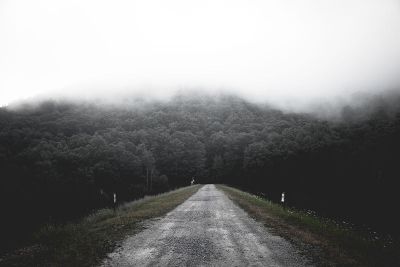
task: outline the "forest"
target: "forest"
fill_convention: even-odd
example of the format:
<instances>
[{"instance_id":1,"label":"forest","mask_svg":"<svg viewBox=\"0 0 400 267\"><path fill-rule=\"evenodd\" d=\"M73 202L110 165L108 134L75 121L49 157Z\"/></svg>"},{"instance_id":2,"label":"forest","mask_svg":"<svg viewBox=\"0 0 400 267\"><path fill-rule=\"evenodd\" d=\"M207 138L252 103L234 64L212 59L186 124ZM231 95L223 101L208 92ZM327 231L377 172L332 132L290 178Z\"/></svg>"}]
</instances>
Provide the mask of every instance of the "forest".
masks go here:
<instances>
[{"instance_id":1,"label":"forest","mask_svg":"<svg viewBox=\"0 0 400 267\"><path fill-rule=\"evenodd\" d=\"M236 186L279 203L281 193L285 192L287 205L314 212L320 215L387 233L399 238L397 180L400 176L400 94L372 96L357 106L344 106L336 117L323 117L310 113L285 112L265 104L256 104L233 95L222 95L218 97L177 95L168 101L147 100L136 98L117 104L107 104L61 100L49 100L0 108L0 199L2 214L1 234L5 246L13 246L25 235L44 223L57 223L75 219L96 209L112 205L112 196L115 192L119 203L189 185L193 177L197 183L222 183Z\"/></svg>"}]
</instances>

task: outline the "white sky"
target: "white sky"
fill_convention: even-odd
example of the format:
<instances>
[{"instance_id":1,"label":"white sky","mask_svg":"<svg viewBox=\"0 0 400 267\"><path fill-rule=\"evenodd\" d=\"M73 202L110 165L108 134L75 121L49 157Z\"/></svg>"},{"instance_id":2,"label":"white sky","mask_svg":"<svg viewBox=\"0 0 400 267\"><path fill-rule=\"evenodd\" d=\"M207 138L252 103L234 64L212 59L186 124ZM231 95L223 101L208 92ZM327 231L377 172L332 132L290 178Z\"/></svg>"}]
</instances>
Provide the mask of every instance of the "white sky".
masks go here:
<instances>
[{"instance_id":1,"label":"white sky","mask_svg":"<svg viewBox=\"0 0 400 267\"><path fill-rule=\"evenodd\" d=\"M202 88L209 91L224 90L241 93L250 98L260 100L305 102L322 98L344 97L354 92L400 88L400 1L392 0L157 0L130 1L110 0L67 0L63 1L53 0L0 0L0 105L29 96L64 94L92 96L113 90L135 92L143 91L166 95L177 89L188 88Z\"/></svg>"}]
</instances>

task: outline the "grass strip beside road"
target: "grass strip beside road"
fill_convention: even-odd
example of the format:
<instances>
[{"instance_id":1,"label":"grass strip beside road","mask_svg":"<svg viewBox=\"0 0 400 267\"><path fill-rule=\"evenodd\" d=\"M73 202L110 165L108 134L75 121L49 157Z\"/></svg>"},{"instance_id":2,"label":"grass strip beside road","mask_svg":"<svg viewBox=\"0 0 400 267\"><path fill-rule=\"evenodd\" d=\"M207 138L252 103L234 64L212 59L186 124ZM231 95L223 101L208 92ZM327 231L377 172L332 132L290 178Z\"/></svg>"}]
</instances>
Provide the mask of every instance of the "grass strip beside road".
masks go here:
<instances>
[{"instance_id":1,"label":"grass strip beside road","mask_svg":"<svg viewBox=\"0 0 400 267\"><path fill-rule=\"evenodd\" d=\"M0 266L95 266L101 263L102 259L116 248L119 242L129 235L135 234L144 228L143 221L163 216L186 200L201 188L201 184L182 188L155 196L148 196L142 199L121 205L115 212L111 209L102 209L84 218L79 223L71 223L64 225L47 225L35 234L33 245L10 254L0 260Z\"/></svg>"},{"instance_id":2,"label":"grass strip beside road","mask_svg":"<svg viewBox=\"0 0 400 267\"><path fill-rule=\"evenodd\" d=\"M311 257L316 266L400 266L399 251L399 244L390 243L382 240L375 240L369 237L356 232L352 229L348 229L330 220L311 215L305 212L281 206L258 196L224 185L217 185L217 188L221 190L235 203L247 212L251 216L265 225L270 231L291 241L305 256Z\"/></svg>"}]
</instances>

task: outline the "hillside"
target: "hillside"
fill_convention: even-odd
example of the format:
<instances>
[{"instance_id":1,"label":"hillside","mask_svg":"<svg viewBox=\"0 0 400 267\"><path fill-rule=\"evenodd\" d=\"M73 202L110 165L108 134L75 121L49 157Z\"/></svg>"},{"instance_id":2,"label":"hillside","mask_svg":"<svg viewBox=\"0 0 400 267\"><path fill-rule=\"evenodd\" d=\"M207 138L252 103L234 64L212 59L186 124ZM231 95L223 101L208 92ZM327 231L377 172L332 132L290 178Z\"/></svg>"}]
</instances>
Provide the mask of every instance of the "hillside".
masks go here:
<instances>
[{"instance_id":1,"label":"hillside","mask_svg":"<svg viewBox=\"0 0 400 267\"><path fill-rule=\"evenodd\" d=\"M4 238L6 247L11 247L20 241L15 235L23 236L45 222L61 222L77 218L95 209L112 205L111 195L116 192L120 203L189 184L193 177L198 182L224 183L234 185L264 196L277 202L282 191L286 192L288 205L317 212L322 215L387 232L395 236L399 233L397 227L399 221L393 213L397 203L395 182L400 173L397 163L400 153L400 121L399 96L375 97L357 108L345 107L341 112L341 119L318 118L312 115L283 112L268 106L254 104L233 96L222 96L215 98L204 96L177 96L169 101L163 102L139 100L126 101L122 104L99 104L83 102L50 101L0 109L0 156L2 209L5 215L1 234ZM18 229L17 234L9 229Z\"/></svg>"}]
</instances>

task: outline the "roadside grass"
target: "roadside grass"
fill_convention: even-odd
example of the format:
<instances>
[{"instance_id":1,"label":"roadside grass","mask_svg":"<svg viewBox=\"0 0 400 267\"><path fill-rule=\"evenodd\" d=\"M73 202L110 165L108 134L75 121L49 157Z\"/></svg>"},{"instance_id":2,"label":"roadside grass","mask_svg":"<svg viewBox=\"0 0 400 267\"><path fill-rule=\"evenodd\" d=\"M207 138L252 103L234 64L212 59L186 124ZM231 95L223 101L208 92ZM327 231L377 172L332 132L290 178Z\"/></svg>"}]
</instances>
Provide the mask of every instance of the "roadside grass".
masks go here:
<instances>
[{"instance_id":1,"label":"roadside grass","mask_svg":"<svg viewBox=\"0 0 400 267\"><path fill-rule=\"evenodd\" d=\"M334 221L312 215L305 212L285 207L249 193L224 185L217 185L217 188L223 191L234 202L249 213L252 217L261 222L272 232L289 240L297 246L305 256L311 257L315 265L320 266L400 266L400 245L397 243L392 243L382 239L376 239L339 224Z\"/></svg>"},{"instance_id":2,"label":"roadside grass","mask_svg":"<svg viewBox=\"0 0 400 267\"><path fill-rule=\"evenodd\" d=\"M142 199L124 204L117 208L116 213L111 209L101 209L86 217L77 223L70 223L63 225L47 225L34 234L32 245L28 247L18 250L0 259L0 266L94 266L99 265L104 258L118 246L119 242L129 235L136 233L144 228L143 222L164 215L182 203L200 189L201 185L196 185L182 188L155 196L147 196Z\"/></svg>"}]
</instances>

